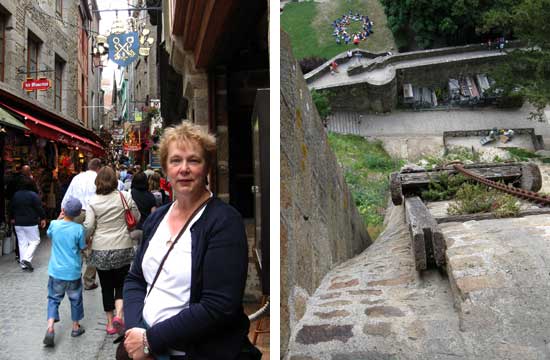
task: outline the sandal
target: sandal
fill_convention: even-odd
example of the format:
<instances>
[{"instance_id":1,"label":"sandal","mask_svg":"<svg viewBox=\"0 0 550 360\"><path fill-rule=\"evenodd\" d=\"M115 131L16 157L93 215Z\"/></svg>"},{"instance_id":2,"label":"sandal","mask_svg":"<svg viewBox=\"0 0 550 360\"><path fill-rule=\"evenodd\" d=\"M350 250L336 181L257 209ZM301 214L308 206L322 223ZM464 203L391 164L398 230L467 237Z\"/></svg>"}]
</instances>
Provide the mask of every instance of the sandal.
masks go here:
<instances>
[{"instance_id":1,"label":"sandal","mask_svg":"<svg viewBox=\"0 0 550 360\"><path fill-rule=\"evenodd\" d=\"M81 326L78 326L80 327L76 330L72 330L71 333L71 337L77 337L85 333L85 329Z\"/></svg>"},{"instance_id":2,"label":"sandal","mask_svg":"<svg viewBox=\"0 0 550 360\"><path fill-rule=\"evenodd\" d=\"M107 334L112 335L113 335L118 333L117 329L113 328L115 327L109 328L107 325L106 330Z\"/></svg>"},{"instance_id":3,"label":"sandal","mask_svg":"<svg viewBox=\"0 0 550 360\"><path fill-rule=\"evenodd\" d=\"M119 334L123 333L125 329L125 325L123 319L117 316L115 316L112 323L113 327Z\"/></svg>"}]
</instances>

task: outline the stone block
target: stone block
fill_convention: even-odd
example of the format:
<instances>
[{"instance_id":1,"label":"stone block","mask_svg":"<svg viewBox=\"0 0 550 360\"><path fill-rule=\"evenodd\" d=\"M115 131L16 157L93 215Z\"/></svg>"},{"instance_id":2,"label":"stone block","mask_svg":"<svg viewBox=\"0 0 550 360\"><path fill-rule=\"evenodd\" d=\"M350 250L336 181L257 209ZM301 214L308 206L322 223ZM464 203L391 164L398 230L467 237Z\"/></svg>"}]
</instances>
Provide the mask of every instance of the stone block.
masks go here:
<instances>
[{"instance_id":1,"label":"stone block","mask_svg":"<svg viewBox=\"0 0 550 360\"><path fill-rule=\"evenodd\" d=\"M471 276L459 278L455 280L456 287L462 299L465 299L471 292L480 291L486 289L502 288L506 286L505 279L502 274L492 274L494 275L489 275Z\"/></svg>"},{"instance_id":2,"label":"stone block","mask_svg":"<svg viewBox=\"0 0 550 360\"><path fill-rule=\"evenodd\" d=\"M364 326L363 331L366 335L379 336L386 337L391 335L392 334L391 327L391 323L387 323L382 322L378 323L367 324Z\"/></svg>"},{"instance_id":3,"label":"stone block","mask_svg":"<svg viewBox=\"0 0 550 360\"><path fill-rule=\"evenodd\" d=\"M375 306L367 308L365 312L367 316L374 317L402 317L406 315L403 311L396 307L390 306Z\"/></svg>"},{"instance_id":4,"label":"stone block","mask_svg":"<svg viewBox=\"0 0 550 360\"><path fill-rule=\"evenodd\" d=\"M322 300L324 300L336 298L341 296L341 294L340 292L336 292L334 293L322 294L319 298Z\"/></svg>"},{"instance_id":5,"label":"stone block","mask_svg":"<svg viewBox=\"0 0 550 360\"><path fill-rule=\"evenodd\" d=\"M296 342L303 344L317 344L323 342L335 341L346 342L353 337L353 325L330 325L326 324L322 325L305 326L300 329L296 337Z\"/></svg>"},{"instance_id":6,"label":"stone block","mask_svg":"<svg viewBox=\"0 0 550 360\"><path fill-rule=\"evenodd\" d=\"M359 280L357 279L353 279L348 281L343 282L339 282L333 283L332 284L329 288L329 290L331 290L347 288L359 285Z\"/></svg>"},{"instance_id":7,"label":"stone block","mask_svg":"<svg viewBox=\"0 0 550 360\"><path fill-rule=\"evenodd\" d=\"M457 271L475 268L479 268L483 266L485 262L482 257L473 255L474 256L455 257L449 258L449 264L448 268L452 271Z\"/></svg>"},{"instance_id":8,"label":"stone block","mask_svg":"<svg viewBox=\"0 0 550 360\"><path fill-rule=\"evenodd\" d=\"M392 286L405 285L414 281L414 277L411 275L403 275L396 278L393 278L381 280L371 281L367 283L367 286Z\"/></svg>"},{"instance_id":9,"label":"stone block","mask_svg":"<svg viewBox=\"0 0 550 360\"><path fill-rule=\"evenodd\" d=\"M325 303L319 304L320 307L334 307L347 305L352 304L352 301L346 300L336 300L338 301L333 301Z\"/></svg>"},{"instance_id":10,"label":"stone block","mask_svg":"<svg viewBox=\"0 0 550 360\"><path fill-rule=\"evenodd\" d=\"M315 312L314 315L322 319L342 318L346 317L350 315L350 312L349 312L345 310L335 310L327 313L319 312Z\"/></svg>"}]
</instances>

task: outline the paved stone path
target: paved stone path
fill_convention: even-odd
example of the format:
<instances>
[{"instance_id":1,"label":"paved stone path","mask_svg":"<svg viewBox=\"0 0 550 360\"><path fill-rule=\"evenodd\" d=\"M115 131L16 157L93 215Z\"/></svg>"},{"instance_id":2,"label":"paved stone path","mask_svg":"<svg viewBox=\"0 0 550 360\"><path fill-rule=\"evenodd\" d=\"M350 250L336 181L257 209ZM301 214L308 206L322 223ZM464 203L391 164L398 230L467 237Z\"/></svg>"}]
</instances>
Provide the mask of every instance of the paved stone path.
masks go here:
<instances>
[{"instance_id":1,"label":"paved stone path","mask_svg":"<svg viewBox=\"0 0 550 360\"><path fill-rule=\"evenodd\" d=\"M384 84L394 78L395 70L421 66L426 66L448 62L459 61L500 56L505 54L495 50L478 50L476 51L470 51L456 54L440 55L436 55L419 59L408 59L394 62L383 67L363 72L350 76L346 71L351 67L355 67L360 65L365 66L371 63L380 61L381 57L373 59L361 58L353 57L353 59L338 66L338 72L332 74L328 72L321 76L308 82L309 89L323 89L360 83L367 82L380 85ZM341 54L339 57L345 56Z\"/></svg>"},{"instance_id":2,"label":"paved stone path","mask_svg":"<svg viewBox=\"0 0 550 360\"><path fill-rule=\"evenodd\" d=\"M539 122L528 119L530 112L534 109L526 103L522 108L513 110L504 110L493 108L460 109L429 111L397 111L386 114L364 113L366 114L339 112L328 117L327 130L345 134L354 134L383 141L385 149L390 155L415 161L425 155L436 155L442 153L444 145L442 136L444 131L490 129L494 127L503 128L534 128L537 135L542 135L547 148L550 147L550 124L546 122Z\"/></svg>"},{"instance_id":3,"label":"paved stone path","mask_svg":"<svg viewBox=\"0 0 550 360\"><path fill-rule=\"evenodd\" d=\"M42 343L47 325L47 283L48 279L47 268L50 253L51 243L48 238L44 237L32 262L36 270L32 273L22 272L14 260L14 253L0 257L0 316L1 321L0 332L0 360L24 359L95 360L114 360L115 346L111 343L115 336L106 335L105 328L106 321L102 306L100 289L89 291L84 291L84 306L85 316L81 323L87 331L81 337L71 338L70 333L72 324L70 316L70 303L66 296L60 307L60 313L61 321L56 324L56 344L54 348L45 348Z\"/></svg>"},{"instance_id":4,"label":"paved stone path","mask_svg":"<svg viewBox=\"0 0 550 360\"><path fill-rule=\"evenodd\" d=\"M432 270L419 273L414 269L408 232L401 207L391 207L388 216L388 226L374 244L358 256L339 266L327 274L320 286L308 301L305 314L293 330L287 360L414 359L550 359L550 314L547 310L550 293L550 249L547 245L550 240L550 219L545 215L513 219L443 224L447 247L447 274Z\"/></svg>"}]
</instances>

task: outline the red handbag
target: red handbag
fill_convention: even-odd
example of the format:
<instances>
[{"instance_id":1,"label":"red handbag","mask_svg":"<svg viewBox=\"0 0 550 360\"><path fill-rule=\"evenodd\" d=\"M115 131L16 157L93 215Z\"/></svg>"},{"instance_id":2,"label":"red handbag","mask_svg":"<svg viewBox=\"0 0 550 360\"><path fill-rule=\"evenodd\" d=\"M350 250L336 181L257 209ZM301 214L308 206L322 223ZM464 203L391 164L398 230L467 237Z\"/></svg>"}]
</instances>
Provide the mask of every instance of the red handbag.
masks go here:
<instances>
[{"instance_id":1,"label":"red handbag","mask_svg":"<svg viewBox=\"0 0 550 360\"><path fill-rule=\"evenodd\" d=\"M119 192L123 205L125 212L125 219L127 226L128 230L131 231L135 229L138 223L138 222L132 213L127 203L125 198L121 192Z\"/></svg>"}]
</instances>

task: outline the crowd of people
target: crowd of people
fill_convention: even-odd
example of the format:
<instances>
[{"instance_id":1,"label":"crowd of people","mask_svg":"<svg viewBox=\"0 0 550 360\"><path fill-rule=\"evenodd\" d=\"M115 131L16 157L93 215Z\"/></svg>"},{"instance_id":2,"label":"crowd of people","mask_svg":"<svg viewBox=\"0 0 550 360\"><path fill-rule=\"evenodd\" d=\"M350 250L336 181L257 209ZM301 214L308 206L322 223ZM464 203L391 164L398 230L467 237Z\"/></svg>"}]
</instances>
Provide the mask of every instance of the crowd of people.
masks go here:
<instances>
[{"instance_id":1,"label":"crowd of people","mask_svg":"<svg viewBox=\"0 0 550 360\"><path fill-rule=\"evenodd\" d=\"M333 35L337 44L345 43L347 45L351 43L359 45L360 41L366 41L373 32L372 28L374 24L369 18L368 16L361 15L358 13L354 14L350 9L349 13L343 15L339 18L333 21L332 25L333 29ZM361 22L361 30L353 32L349 32L348 30L352 22Z\"/></svg>"},{"instance_id":2,"label":"crowd of people","mask_svg":"<svg viewBox=\"0 0 550 360\"><path fill-rule=\"evenodd\" d=\"M107 323L106 334L117 335L123 340L117 350L117 358L155 359L259 359L262 355L248 340L249 321L242 307L248 262L247 241L242 218L236 210L216 197L207 187L207 177L215 158L215 138L197 126L184 122L177 126L166 129L160 145L161 164L168 177L148 166L144 172L140 167L104 165L96 158L89 160L86 170L73 177L66 188L59 204L60 210L57 219L51 219L46 233L52 244L48 270L47 299L47 329L42 343L49 348L55 346L55 323L60 321L59 306L66 293L71 304L72 336L77 338L86 332L80 321L84 318L83 289L92 290L98 287L95 279L97 273ZM33 180L31 168L25 165L18 175L10 197L10 219L14 225L19 246L18 260L23 271L33 272L32 257L40 242L40 227L45 229L47 217L37 184ZM130 227L128 212L138 222L134 229ZM82 277L83 258L87 269Z\"/></svg>"}]
</instances>

